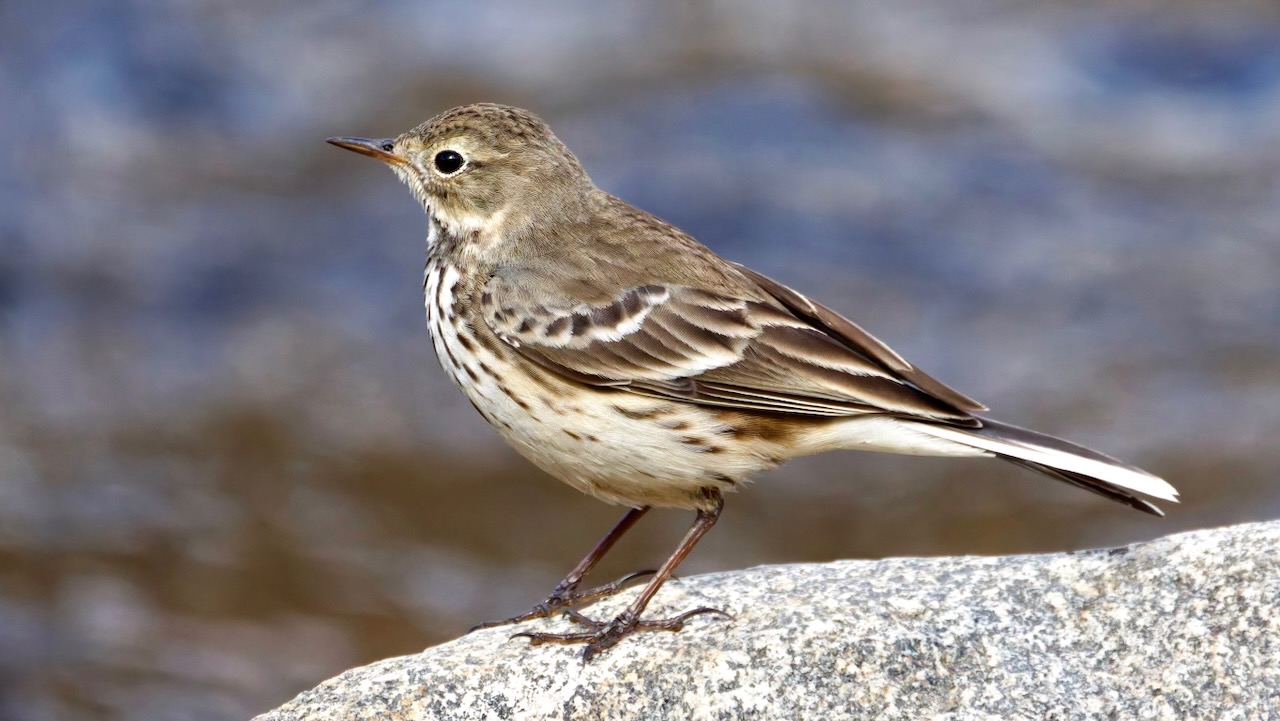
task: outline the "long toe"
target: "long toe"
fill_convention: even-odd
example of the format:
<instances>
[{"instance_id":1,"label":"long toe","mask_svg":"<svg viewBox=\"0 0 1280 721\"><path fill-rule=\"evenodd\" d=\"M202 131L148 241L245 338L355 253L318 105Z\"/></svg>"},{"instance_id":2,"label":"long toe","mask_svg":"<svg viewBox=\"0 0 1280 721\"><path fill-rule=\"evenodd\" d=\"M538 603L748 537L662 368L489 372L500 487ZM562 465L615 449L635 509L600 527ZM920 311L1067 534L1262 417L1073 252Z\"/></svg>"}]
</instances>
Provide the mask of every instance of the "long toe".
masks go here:
<instances>
[{"instance_id":1,"label":"long toe","mask_svg":"<svg viewBox=\"0 0 1280 721\"><path fill-rule=\"evenodd\" d=\"M565 615L585 629L581 631L557 633L545 632L523 632L515 634L510 638L528 638L533 645L542 645L552 643L564 645L586 643L582 656L584 664L633 633L652 631L676 632L682 630L690 619L703 615L717 615L732 620L732 616L722 610L708 607L700 607L671 618L659 619L637 619L632 615L625 613L607 622L596 621L570 609L564 611Z\"/></svg>"},{"instance_id":2,"label":"long toe","mask_svg":"<svg viewBox=\"0 0 1280 721\"><path fill-rule=\"evenodd\" d=\"M579 605L615 595L635 581L655 574L657 569L645 569L629 573L609 583L582 591L571 589L554 591L548 598L525 613L504 620L483 622L470 628L468 633L483 629L515 624L542 618L549 618L562 611L581 623L582 616L572 612L572 606Z\"/></svg>"},{"instance_id":3,"label":"long toe","mask_svg":"<svg viewBox=\"0 0 1280 721\"><path fill-rule=\"evenodd\" d=\"M591 642L598 637L599 633L594 631L582 631L584 632L564 633L536 632L520 632L512 635L509 639L524 638L529 639L531 645L558 644L566 645L570 644Z\"/></svg>"},{"instance_id":4,"label":"long toe","mask_svg":"<svg viewBox=\"0 0 1280 721\"><path fill-rule=\"evenodd\" d=\"M552 610L546 602L536 606L532 609L522 614L503 620L483 622L468 629L468 633L483 629L516 624L540 618L549 618L552 614Z\"/></svg>"},{"instance_id":5,"label":"long toe","mask_svg":"<svg viewBox=\"0 0 1280 721\"><path fill-rule=\"evenodd\" d=\"M701 607L686 612L674 617L665 619L641 620L635 624L633 631L652 631L661 630L674 632L681 630L689 619L702 615L718 615L727 620L735 620L732 615L722 610L709 607Z\"/></svg>"},{"instance_id":6,"label":"long toe","mask_svg":"<svg viewBox=\"0 0 1280 721\"><path fill-rule=\"evenodd\" d=\"M609 583L594 588L579 592L575 592L566 595L562 606L576 605L609 597L615 595L629 586L634 581L657 574L657 569L645 569L629 573Z\"/></svg>"},{"instance_id":7,"label":"long toe","mask_svg":"<svg viewBox=\"0 0 1280 721\"><path fill-rule=\"evenodd\" d=\"M571 608L562 609L562 614L575 623L593 631L598 631L608 626L610 622L605 622L594 620Z\"/></svg>"}]
</instances>

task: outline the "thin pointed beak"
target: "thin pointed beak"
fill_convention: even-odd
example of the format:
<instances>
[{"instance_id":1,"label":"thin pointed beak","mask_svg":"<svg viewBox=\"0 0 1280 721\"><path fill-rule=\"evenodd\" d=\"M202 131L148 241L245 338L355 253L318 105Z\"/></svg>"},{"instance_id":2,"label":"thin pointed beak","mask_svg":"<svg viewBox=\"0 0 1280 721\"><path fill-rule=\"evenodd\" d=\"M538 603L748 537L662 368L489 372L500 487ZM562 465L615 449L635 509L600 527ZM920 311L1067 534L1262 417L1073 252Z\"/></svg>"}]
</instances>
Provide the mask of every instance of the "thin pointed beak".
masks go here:
<instances>
[{"instance_id":1,"label":"thin pointed beak","mask_svg":"<svg viewBox=\"0 0 1280 721\"><path fill-rule=\"evenodd\" d=\"M393 165L405 165L407 161L394 151L394 139L389 138L379 139L373 139L358 137L330 137L326 142L339 147L374 158Z\"/></svg>"}]
</instances>

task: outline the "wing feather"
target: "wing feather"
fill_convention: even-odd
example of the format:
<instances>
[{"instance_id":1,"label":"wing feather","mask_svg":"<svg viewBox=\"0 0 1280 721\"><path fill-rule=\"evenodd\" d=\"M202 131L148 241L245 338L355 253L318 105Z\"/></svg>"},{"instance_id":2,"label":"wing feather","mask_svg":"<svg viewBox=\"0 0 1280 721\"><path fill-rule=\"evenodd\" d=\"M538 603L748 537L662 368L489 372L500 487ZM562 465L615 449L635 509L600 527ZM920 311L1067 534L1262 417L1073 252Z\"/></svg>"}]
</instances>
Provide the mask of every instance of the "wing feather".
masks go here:
<instances>
[{"instance_id":1,"label":"wing feather","mask_svg":"<svg viewBox=\"0 0 1280 721\"><path fill-rule=\"evenodd\" d=\"M533 362L577 382L726 408L826 417L885 412L967 425L979 423L967 411L981 406L928 377L858 327L795 292L756 274L743 272L758 292L719 293L687 285L650 283L598 294L595 302L576 301L534 272L509 271L493 276L481 296L482 315L496 335Z\"/></svg>"},{"instance_id":2,"label":"wing feather","mask_svg":"<svg viewBox=\"0 0 1280 721\"><path fill-rule=\"evenodd\" d=\"M957 409L970 412L979 412L989 410L986 406L962 394L919 370L882 342L853 322L780 283L740 264L731 262L730 264L799 316L826 330L834 337L842 341L850 348L879 362L888 370L927 393L949 404Z\"/></svg>"}]
</instances>

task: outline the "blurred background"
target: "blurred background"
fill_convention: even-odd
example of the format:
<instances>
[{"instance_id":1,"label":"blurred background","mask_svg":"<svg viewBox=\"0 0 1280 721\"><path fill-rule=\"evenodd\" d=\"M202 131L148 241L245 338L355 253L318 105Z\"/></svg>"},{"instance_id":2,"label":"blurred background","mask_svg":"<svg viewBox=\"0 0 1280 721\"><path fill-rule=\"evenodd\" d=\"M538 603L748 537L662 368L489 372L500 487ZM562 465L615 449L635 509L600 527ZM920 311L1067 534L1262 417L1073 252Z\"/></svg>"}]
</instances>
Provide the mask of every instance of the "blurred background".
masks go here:
<instances>
[{"instance_id":1,"label":"blurred background","mask_svg":"<svg viewBox=\"0 0 1280 721\"><path fill-rule=\"evenodd\" d=\"M424 214L384 167L324 144L331 134L394 135L455 104L485 100L529 106L548 120L604 188L689 230L716 250L805 291L850 315L929 372L991 406L998 417L1093 445L1169 478L1186 499L1162 521L997 463L840 454L792 462L728 501L726 516L683 567L685 575L764 564L897 555L1035 553L1131 542L1183 530L1280 516L1280 5L1250 0L1014 3L998 0L866 2L545 2L291 2L118 0L0 3L0 719L245 719L346 668L445 641L479 621L512 615L538 602L623 511L579 495L533 469L500 442L436 366L421 313ZM601 581L665 558L691 517L662 511L648 516L598 572Z\"/></svg>"}]
</instances>

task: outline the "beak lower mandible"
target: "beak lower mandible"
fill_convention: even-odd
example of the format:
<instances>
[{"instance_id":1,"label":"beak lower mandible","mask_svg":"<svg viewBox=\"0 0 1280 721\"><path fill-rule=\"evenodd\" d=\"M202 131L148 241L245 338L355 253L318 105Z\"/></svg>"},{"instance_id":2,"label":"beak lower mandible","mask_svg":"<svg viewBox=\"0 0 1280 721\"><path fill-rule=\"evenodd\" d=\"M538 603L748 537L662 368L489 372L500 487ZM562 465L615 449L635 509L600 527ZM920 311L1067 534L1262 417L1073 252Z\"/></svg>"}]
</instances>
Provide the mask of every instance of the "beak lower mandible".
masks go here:
<instances>
[{"instance_id":1,"label":"beak lower mandible","mask_svg":"<svg viewBox=\"0 0 1280 721\"><path fill-rule=\"evenodd\" d=\"M406 160L394 152L394 139L389 138L375 139L356 137L330 137L326 142L339 147L374 158L393 165L406 165Z\"/></svg>"}]
</instances>

